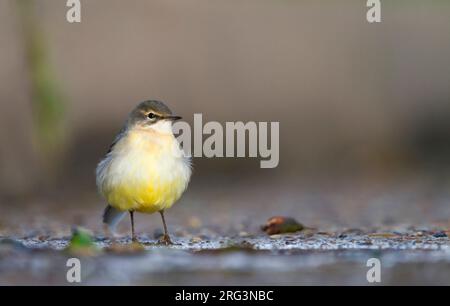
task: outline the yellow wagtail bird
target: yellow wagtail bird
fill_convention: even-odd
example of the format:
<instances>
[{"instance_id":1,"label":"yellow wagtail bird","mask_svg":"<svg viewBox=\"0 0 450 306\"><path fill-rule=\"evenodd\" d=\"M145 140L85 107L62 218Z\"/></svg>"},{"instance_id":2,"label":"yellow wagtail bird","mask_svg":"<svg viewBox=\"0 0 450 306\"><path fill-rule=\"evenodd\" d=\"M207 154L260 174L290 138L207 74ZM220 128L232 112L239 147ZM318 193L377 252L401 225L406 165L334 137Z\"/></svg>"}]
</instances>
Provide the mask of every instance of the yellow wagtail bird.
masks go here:
<instances>
[{"instance_id":1,"label":"yellow wagtail bird","mask_svg":"<svg viewBox=\"0 0 450 306\"><path fill-rule=\"evenodd\" d=\"M134 228L134 212L150 213L159 212L161 216L164 228L163 244L172 244L167 228L164 216L164 211L172 206L181 196L187 187L191 174L191 168L190 159L186 157L172 131L172 122L182 118L173 115L169 108L162 102L152 100L140 103L129 115L125 125L112 144L106 156L98 165L96 171L96 181L99 192L109 202L104 212L103 221L112 231L127 212L130 214L131 222L132 240L137 241Z\"/></svg>"}]
</instances>

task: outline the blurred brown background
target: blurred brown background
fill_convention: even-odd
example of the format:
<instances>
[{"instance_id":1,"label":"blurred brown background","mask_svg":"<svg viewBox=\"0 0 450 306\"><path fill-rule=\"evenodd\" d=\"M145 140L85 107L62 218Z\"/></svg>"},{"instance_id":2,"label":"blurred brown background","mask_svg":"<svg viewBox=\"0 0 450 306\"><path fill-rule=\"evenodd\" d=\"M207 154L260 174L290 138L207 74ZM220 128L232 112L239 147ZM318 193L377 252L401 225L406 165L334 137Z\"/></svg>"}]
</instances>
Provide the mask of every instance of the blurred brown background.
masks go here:
<instances>
[{"instance_id":1,"label":"blurred brown background","mask_svg":"<svg viewBox=\"0 0 450 306\"><path fill-rule=\"evenodd\" d=\"M238 1L108 0L82 1L82 22L71 24L66 21L66 0L2 0L0 4L0 212L0 224L23 226L22 221L40 219L71 223L85 222L94 228L99 228L99 216L104 204L96 194L94 170L131 108L141 100L160 99L191 123L194 113L202 113L205 121L280 121L280 166L276 169L259 169L258 159L194 159L195 171L191 187L171 218L182 225L195 215L206 224L233 224L235 218L263 220L273 214L291 214L315 225L332 224L349 226L362 224L446 222L450 219L448 169L450 157L450 3L446 1L382 1L382 23L367 23L365 1L336 1L250 0Z\"/></svg>"}]
</instances>

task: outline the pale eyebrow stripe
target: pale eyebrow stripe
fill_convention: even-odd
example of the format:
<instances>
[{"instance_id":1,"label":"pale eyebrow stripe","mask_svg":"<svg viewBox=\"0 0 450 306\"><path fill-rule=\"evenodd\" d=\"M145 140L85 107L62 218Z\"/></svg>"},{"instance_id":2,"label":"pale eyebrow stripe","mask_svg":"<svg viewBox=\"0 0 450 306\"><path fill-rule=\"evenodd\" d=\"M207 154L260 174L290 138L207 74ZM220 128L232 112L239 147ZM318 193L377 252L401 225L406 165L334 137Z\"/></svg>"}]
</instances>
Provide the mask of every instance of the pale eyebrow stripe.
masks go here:
<instances>
[{"instance_id":1,"label":"pale eyebrow stripe","mask_svg":"<svg viewBox=\"0 0 450 306\"><path fill-rule=\"evenodd\" d=\"M149 111L146 111L142 110L141 113L146 116L151 113L152 113L160 117L164 117L164 115L158 112L153 110Z\"/></svg>"}]
</instances>

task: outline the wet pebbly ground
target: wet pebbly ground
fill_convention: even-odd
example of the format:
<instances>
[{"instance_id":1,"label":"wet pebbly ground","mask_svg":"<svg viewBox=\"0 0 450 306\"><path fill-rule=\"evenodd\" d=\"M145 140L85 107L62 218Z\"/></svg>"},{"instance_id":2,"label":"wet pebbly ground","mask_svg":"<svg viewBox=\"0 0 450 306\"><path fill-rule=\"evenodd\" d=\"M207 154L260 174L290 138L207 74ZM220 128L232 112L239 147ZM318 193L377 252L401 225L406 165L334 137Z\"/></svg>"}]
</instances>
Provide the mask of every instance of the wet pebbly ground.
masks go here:
<instances>
[{"instance_id":1,"label":"wet pebbly ground","mask_svg":"<svg viewBox=\"0 0 450 306\"><path fill-rule=\"evenodd\" d=\"M167 219L172 238L178 245L166 247L158 244L158 237L162 234L159 215L136 214L136 224L140 245L131 244L129 237L129 220L125 219L119 226L120 237L114 245L103 233L101 219L105 203L94 191L67 190L63 188L53 194L0 203L0 285L44 285L48 284L71 285L66 280L68 258L77 257L82 261L82 285L361 285L371 285L366 280L368 258L378 258L381 262L381 285L450 285L450 179L445 181L422 175L415 179L352 180L332 179L327 183L298 182L291 179L210 179L206 181L195 180L181 200L167 212ZM260 229L271 216L290 216L307 226L297 233L268 235ZM72 225L79 225L92 231L92 248L81 252L67 248L72 238Z\"/></svg>"},{"instance_id":2,"label":"wet pebbly ground","mask_svg":"<svg viewBox=\"0 0 450 306\"><path fill-rule=\"evenodd\" d=\"M402 284L427 285L431 284L450 285L450 232L440 228L426 229L398 228L356 229L328 232L309 229L296 233L269 236L263 233L253 234L243 232L229 236L214 235L211 230L208 236L200 236L187 233L173 237L177 244L172 246L160 245L157 239L143 234L139 236L139 244L132 244L129 237L118 238L113 242L108 238L98 235L93 238L94 252L74 252L67 249L71 237L53 237L44 235L21 237L0 237L0 285L25 284L36 285L47 284L70 285L66 280L66 260L74 256L81 260L82 270L82 284L87 285L318 285L368 285L366 274L369 269L366 265L369 258L379 258L382 266L382 285Z\"/></svg>"}]
</instances>

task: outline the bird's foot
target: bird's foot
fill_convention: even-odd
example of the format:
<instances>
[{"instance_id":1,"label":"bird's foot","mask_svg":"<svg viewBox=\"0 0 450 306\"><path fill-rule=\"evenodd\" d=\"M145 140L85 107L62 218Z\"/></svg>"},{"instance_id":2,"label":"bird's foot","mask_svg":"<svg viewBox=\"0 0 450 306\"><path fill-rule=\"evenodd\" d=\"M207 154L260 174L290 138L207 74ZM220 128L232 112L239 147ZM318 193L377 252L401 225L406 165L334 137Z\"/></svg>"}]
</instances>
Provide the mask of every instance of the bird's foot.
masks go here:
<instances>
[{"instance_id":1,"label":"bird's foot","mask_svg":"<svg viewBox=\"0 0 450 306\"><path fill-rule=\"evenodd\" d=\"M166 245L167 246L171 245L175 245L172 241L169 235L164 235L159 239L159 243L162 244Z\"/></svg>"}]
</instances>

